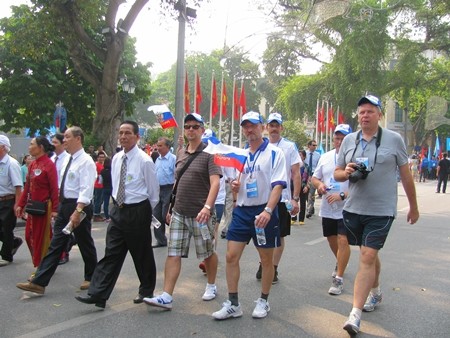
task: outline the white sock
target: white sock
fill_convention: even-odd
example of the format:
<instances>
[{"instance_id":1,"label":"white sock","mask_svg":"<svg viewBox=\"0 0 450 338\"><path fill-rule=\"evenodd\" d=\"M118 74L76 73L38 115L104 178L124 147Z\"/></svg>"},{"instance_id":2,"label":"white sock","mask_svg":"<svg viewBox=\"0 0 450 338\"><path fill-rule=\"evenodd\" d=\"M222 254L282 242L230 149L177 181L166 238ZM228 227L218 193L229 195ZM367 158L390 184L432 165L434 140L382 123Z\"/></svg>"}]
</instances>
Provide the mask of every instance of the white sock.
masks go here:
<instances>
[{"instance_id":1,"label":"white sock","mask_svg":"<svg viewBox=\"0 0 450 338\"><path fill-rule=\"evenodd\" d=\"M216 286L214 282L213 284L207 283L207 286L205 287L215 287Z\"/></svg>"},{"instance_id":2,"label":"white sock","mask_svg":"<svg viewBox=\"0 0 450 338\"><path fill-rule=\"evenodd\" d=\"M343 277L339 276L336 276L335 278L340 280L343 281Z\"/></svg>"},{"instance_id":3,"label":"white sock","mask_svg":"<svg viewBox=\"0 0 450 338\"><path fill-rule=\"evenodd\" d=\"M169 302L173 300L172 296L166 292L163 292L161 296L165 301Z\"/></svg>"}]
</instances>

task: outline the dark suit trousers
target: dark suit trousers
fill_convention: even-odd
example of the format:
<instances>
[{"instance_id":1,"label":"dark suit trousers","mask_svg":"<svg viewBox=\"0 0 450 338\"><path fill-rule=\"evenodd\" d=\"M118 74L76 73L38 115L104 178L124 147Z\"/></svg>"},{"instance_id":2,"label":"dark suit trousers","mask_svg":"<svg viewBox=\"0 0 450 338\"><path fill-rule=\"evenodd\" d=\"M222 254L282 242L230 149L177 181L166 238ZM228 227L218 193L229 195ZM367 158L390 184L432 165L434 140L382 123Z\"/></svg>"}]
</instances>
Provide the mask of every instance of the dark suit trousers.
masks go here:
<instances>
[{"instance_id":1,"label":"dark suit trousers","mask_svg":"<svg viewBox=\"0 0 450 338\"><path fill-rule=\"evenodd\" d=\"M15 198L8 200L0 201L0 241L2 242L2 246L0 252L2 259L12 262L13 258L12 251L14 243L14 229L16 225L16 217L14 211Z\"/></svg>"},{"instance_id":2,"label":"dark suit trousers","mask_svg":"<svg viewBox=\"0 0 450 338\"><path fill-rule=\"evenodd\" d=\"M88 294L105 300L109 299L120 273L124 261L129 250L132 257L138 277L140 281L139 294L146 296L152 296L155 288L156 280L156 269L152 246L151 245L152 241L150 225L152 213L150 204L147 199L144 203L139 203L133 206L127 206L120 208L114 205L110 214L110 222L107 229L105 255L98 263L92 278Z\"/></svg>"},{"instance_id":3,"label":"dark suit trousers","mask_svg":"<svg viewBox=\"0 0 450 338\"><path fill-rule=\"evenodd\" d=\"M172 195L173 184L168 185L160 185L160 192L159 197L160 199L154 210L154 215L162 225L158 228L154 228L154 235L158 245L167 245L167 239L165 234L166 228L165 223L166 225L166 216L168 212L170 201L171 193Z\"/></svg>"},{"instance_id":4,"label":"dark suit trousers","mask_svg":"<svg viewBox=\"0 0 450 338\"><path fill-rule=\"evenodd\" d=\"M59 264L61 254L66 248L71 236L62 233L62 230L69 221L71 216L75 209L77 204L75 199L71 200L65 200L59 205L58 215L55 220L54 232L47 255L43 259L36 272L36 274L32 281L35 284L46 287L49 283ZM77 228L73 231L85 265L84 280L90 281L97 262L97 257L96 250L93 239L91 235L91 231L92 205L85 207L86 217Z\"/></svg>"}]
</instances>

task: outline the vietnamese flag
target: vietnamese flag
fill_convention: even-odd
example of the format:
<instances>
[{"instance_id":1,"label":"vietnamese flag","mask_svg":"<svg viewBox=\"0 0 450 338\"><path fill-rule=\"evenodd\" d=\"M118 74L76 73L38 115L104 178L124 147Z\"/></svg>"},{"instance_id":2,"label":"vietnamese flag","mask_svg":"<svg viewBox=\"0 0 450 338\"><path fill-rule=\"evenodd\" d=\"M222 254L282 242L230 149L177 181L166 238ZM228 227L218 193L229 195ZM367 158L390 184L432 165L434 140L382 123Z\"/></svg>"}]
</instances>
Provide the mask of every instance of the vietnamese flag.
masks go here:
<instances>
[{"instance_id":1,"label":"vietnamese flag","mask_svg":"<svg viewBox=\"0 0 450 338\"><path fill-rule=\"evenodd\" d=\"M223 117L226 117L227 113L227 97L225 81L223 78L222 83L222 100L221 98L222 109L221 113Z\"/></svg>"},{"instance_id":2,"label":"vietnamese flag","mask_svg":"<svg viewBox=\"0 0 450 338\"><path fill-rule=\"evenodd\" d=\"M328 123L329 131L333 131L335 127L334 113L332 108L329 108L328 113Z\"/></svg>"},{"instance_id":3,"label":"vietnamese flag","mask_svg":"<svg viewBox=\"0 0 450 338\"><path fill-rule=\"evenodd\" d=\"M189 90L188 75L186 70L185 75L184 94L184 105L185 113L188 114L190 113L190 97Z\"/></svg>"},{"instance_id":4,"label":"vietnamese flag","mask_svg":"<svg viewBox=\"0 0 450 338\"><path fill-rule=\"evenodd\" d=\"M319 132L323 133L325 130L324 124L325 116L324 108L322 107L319 111L318 119L319 129L318 127Z\"/></svg>"},{"instance_id":5,"label":"vietnamese flag","mask_svg":"<svg viewBox=\"0 0 450 338\"><path fill-rule=\"evenodd\" d=\"M345 118L342 112L340 111L339 110L338 117L338 124L344 124L345 122Z\"/></svg>"},{"instance_id":6,"label":"vietnamese flag","mask_svg":"<svg viewBox=\"0 0 450 338\"><path fill-rule=\"evenodd\" d=\"M239 111L238 113L239 107L239 102L238 91L236 82L234 83L233 98L234 118L236 120L240 119L239 118Z\"/></svg>"},{"instance_id":7,"label":"vietnamese flag","mask_svg":"<svg viewBox=\"0 0 450 338\"><path fill-rule=\"evenodd\" d=\"M195 109L196 109L195 113L200 113L200 105L202 101L202 95L201 91L200 80L199 75L197 70L196 75L196 96L195 101L196 99L196 105Z\"/></svg>"},{"instance_id":8,"label":"vietnamese flag","mask_svg":"<svg viewBox=\"0 0 450 338\"><path fill-rule=\"evenodd\" d=\"M247 112L246 105L246 98L244 84L242 80L241 85L241 92L239 102L239 106L241 107L241 111L243 115L244 114Z\"/></svg>"},{"instance_id":9,"label":"vietnamese flag","mask_svg":"<svg viewBox=\"0 0 450 338\"><path fill-rule=\"evenodd\" d=\"M216 85L216 81L214 77L212 85L212 117L215 117L218 111L219 111L218 104L217 92Z\"/></svg>"}]
</instances>

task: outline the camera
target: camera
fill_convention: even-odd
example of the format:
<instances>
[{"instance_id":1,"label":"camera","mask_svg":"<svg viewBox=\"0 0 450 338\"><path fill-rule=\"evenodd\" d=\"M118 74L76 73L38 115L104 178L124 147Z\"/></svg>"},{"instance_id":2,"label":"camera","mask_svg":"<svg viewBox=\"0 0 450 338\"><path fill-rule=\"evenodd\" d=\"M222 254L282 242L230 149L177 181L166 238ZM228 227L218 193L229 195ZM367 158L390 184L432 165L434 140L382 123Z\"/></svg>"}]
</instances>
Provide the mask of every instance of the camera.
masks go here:
<instances>
[{"instance_id":1,"label":"camera","mask_svg":"<svg viewBox=\"0 0 450 338\"><path fill-rule=\"evenodd\" d=\"M364 163L360 163L356 165L355 170L349 177L349 181L353 183L354 183L361 179L366 179L370 171L369 171Z\"/></svg>"}]
</instances>

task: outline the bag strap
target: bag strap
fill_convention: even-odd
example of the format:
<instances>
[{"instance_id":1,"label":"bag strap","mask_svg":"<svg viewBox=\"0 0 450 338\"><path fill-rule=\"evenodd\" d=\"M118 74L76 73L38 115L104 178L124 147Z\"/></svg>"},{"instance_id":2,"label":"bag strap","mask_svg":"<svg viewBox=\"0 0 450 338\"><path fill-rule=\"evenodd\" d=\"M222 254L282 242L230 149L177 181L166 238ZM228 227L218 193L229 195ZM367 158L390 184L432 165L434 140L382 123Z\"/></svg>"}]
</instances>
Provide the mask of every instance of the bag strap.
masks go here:
<instances>
[{"instance_id":1,"label":"bag strap","mask_svg":"<svg viewBox=\"0 0 450 338\"><path fill-rule=\"evenodd\" d=\"M182 176L192 162L200 153L201 152L196 152L191 156L183 167L180 171L179 176L176 181L172 191L172 194L176 194L178 183L180 180Z\"/></svg>"}]
</instances>

